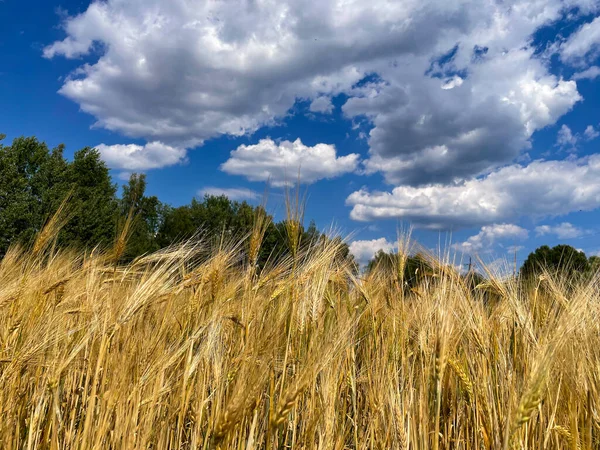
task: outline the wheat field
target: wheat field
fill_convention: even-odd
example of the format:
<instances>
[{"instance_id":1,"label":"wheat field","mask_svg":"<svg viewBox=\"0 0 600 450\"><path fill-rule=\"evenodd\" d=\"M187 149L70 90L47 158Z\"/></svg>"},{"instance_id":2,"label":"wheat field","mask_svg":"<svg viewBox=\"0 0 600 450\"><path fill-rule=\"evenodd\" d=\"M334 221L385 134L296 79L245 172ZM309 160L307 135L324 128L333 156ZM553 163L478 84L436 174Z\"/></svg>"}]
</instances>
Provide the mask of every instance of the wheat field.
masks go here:
<instances>
[{"instance_id":1,"label":"wheat field","mask_svg":"<svg viewBox=\"0 0 600 450\"><path fill-rule=\"evenodd\" d=\"M126 242L126 226L112 249L81 252L55 249L52 243L61 220L52 219L31 248L13 247L0 263L0 449L509 449L598 448L600 444L600 296L597 279L575 283L547 274L529 283L488 273L488 280L474 288L443 257L428 256L432 269L413 290L404 289L403 264L416 247L407 236L401 238L396 264L360 275L339 255L340 239L324 240L308 247L292 246L289 257L258 271L255 262L266 220L258 217L252 235L235 241L202 237L122 265L118 261ZM289 226L292 243L296 228Z\"/></svg>"}]
</instances>

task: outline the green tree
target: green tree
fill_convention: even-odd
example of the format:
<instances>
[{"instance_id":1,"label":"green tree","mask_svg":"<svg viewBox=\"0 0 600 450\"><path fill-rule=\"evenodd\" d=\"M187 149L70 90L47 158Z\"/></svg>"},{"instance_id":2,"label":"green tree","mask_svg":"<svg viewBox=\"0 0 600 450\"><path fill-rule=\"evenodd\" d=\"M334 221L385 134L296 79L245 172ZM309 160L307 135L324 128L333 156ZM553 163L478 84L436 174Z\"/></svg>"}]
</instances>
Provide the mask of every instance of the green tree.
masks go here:
<instances>
[{"instance_id":1,"label":"green tree","mask_svg":"<svg viewBox=\"0 0 600 450\"><path fill-rule=\"evenodd\" d=\"M288 251L289 245L286 233L285 224L284 222L275 223L271 222L267 228L262 243L259 254L258 263L259 267L264 267L268 261L274 263Z\"/></svg>"},{"instance_id":2,"label":"green tree","mask_svg":"<svg viewBox=\"0 0 600 450\"><path fill-rule=\"evenodd\" d=\"M118 203L116 197L116 185L113 184L107 167L101 159L97 150L88 147L76 152L66 171L66 179L72 189L72 195L68 208L71 218L64 228L61 238L62 243L81 248L109 245L115 238L118 213Z\"/></svg>"},{"instance_id":3,"label":"green tree","mask_svg":"<svg viewBox=\"0 0 600 450\"><path fill-rule=\"evenodd\" d=\"M157 197L153 195L149 197L145 195L146 187L146 178L145 174L133 174L130 177L129 182L122 187L123 191L122 197L120 202L122 219L123 221L132 210L134 217L125 255L126 258L131 259L141 255L155 251L160 248L157 240L157 236L160 225L162 206Z\"/></svg>"},{"instance_id":4,"label":"green tree","mask_svg":"<svg viewBox=\"0 0 600 450\"><path fill-rule=\"evenodd\" d=\"M54 214L60 205L65 199L69 193L72 186L68 178L68 172L69 164L64 157L64 145L62 144L53 149L49 157L46 161L42 172L44 188L41 193L42 201L42 217L47 218Z\"/></svg>"},{"instance_id":5,"label":"green tree","mask_svg":"<svg viewBox=\"0 0 600 450\"><path fill-rule=\"evenodd\" d=\"M190 238L196 233L198 228L193 219L189 205L174 207L166 205L162 208L162 221L158 231L157 241L160 247L166 247Z\"/></svg>"},{"instance_id":6,"label":"green tree","mask_svg":"<svg viewBox=\"0 0 600 450\"><path fill-rule=\"evenodd\" d=\"M409 255L406 259L402 276L403 283L405 288L409 289L417 286L419 282L432 273L432 269L426 258L419 254L414 255ZM394 252L389 253L382 250L379 250L368 264L366 270L369 273L375 270L389 272L398 272L400 265L400 261L398 253ZM400 273L394 274L399 277Z\"/></svg>"},{"instance_id":7,"label":"green tree","mask_svg":"<svg viewBox=\"0 0 600 450\"><path fill-rule=\"evenodd\" d=\"M268 260L274 263L286 255L290 255L290 244L286 229L286 220L276 223L271 223L266 231L260 253L259 260L259 266L263 267ZM301 226L300 233L300 249L304 250L321 242L331 239L319 231L314 221L311 221L308 228ZM340 250L337 258L349 260L352 265L356 266L354 258L350 253L348 245L344 242L338 242ZM337 236L334 240L341 241Z\"/></svg>"},{"instance_id":8,"label":"green tree","mask_svg":"<svg viewBox=\"0 0 600 450\"><path fill-rule=\"evenodd\" d=\"M178 207L163 207L163 215L157 236L157 241L161 248L190 238L197 233L218 239L233 240L248 238L252 231L255 218L262 206L253 207L246 202L233 201L224 196L206 196L201 200L193 199L190 204ZM258 257L258 266L262 268L268 262L275 263L281 258L290 253L285 220L275 224L270 217L269 223L263 238ZM318 230L315 223L311 222L307 229L302 228L300 240L301 248L316 244L320 239L329 239ZM353 258L346 243L340 243L340 258L345 258L353 262Z\"/></svg>"},{"instance_id":9,"label":"green tree","mask_svg":"<svg viewBox=\"0 0 600 450\"><path fill-rule=\"evenodd\" d=\"M224 195L218 196L206 195L202 201L193 199L190 206L191 213L194 221L197 226L202 228L203 232L210 236L219 236L223 234L227 237L242 237L251 231L253 222L253 217L254 209L246 202L232 201Z\"/></svg>"},{"instance_id":10,"label":"green tree","mask_svg":"<svg viewBox=\"0 0 600 450\"><path fill-rule=\"evenodd\" d=\"M546 245L537 248L534 252L530 253L520 270L521 275L526 278L538 275L545 270L553 274L563 274L569 277L579 276L589 270L589 264L588 260L583 252L577 250L571 246L562 244L551 248Z\"/></svg>"},{"instance_id":11,"label":"green tree","mask_svg":"<svg viewBox=\"0 0 600 450\"><path fill-rule=\"evenodd\" d=\"M198 233L203 235L234 240L244 238L251 232L254 220L255 209L246 202L240 202L232 201L225 196L213 196L207 195L202 200L192 199L190 204L174 208L170 207L164 208L164 216L158 234L158 241L162 247L188 239Z\"/></svg>"},{"instance_id":12,"label":"green tree","mask_svg":"<svg viewBox=\"0 0 600 450\"><path fill-rule=\"evenodd\" d=\"M0 145L0 255L3 255L11 244L16 242L29 243L64 198L69 189L65 176L67 164L63 157L63 146L58 146L51 153L45 143L41 143L34 137L21 137L13 140L12 145L8 146Z\"/></svg>"},{"instance_id":13,"label":"green tree","mask_svg":"<svg viewBox=\"0 0 600 450\"><path fill-rule=\"evenodd\" d=\"M591 274L591 275L595 275L600 269L600 257L594 255L589 258L588 261L590 267L589 267Z\"/></svg>"}]
</instances>

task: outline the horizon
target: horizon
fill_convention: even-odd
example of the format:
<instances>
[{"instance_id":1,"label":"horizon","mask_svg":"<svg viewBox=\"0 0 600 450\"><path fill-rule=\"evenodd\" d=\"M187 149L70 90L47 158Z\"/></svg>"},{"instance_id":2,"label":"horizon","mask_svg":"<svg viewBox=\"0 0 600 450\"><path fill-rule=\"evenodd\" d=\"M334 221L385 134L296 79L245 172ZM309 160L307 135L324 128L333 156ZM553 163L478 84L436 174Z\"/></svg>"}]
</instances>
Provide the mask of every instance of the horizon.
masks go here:
<instances>
[{"instance_id":1,"label":"horizon","mask_svg":"<svg viewBox=\"0 0 600 450\"><path fill-rule=\"evenodd\" d=\"M52 148L64 142L68 159L78 148L97 147L119 185L133 172L147 174L149 194L177 207L206 192L259 204L266 185L270 184L268 211L280 219L284 208L279 195L297 172L309 197L305 217L323 230L334 224L343 235L353 235L354 248L366 254L395 249L397 230L412 224L415 239L431 250L450 235L458 258L480 255L491 263L517 255L519 264L539 245L569 244L590 256L600 254L598 218L600 202L599 112L594 109L600 97L600 3L592 0L481 2L475 0L412 2L315 2L232 2L106 1L22 2L1 0L0 15L10 20L0 33L3 64L0 68L0 133L6 133L6 145L19 136L35 136Z\"/></svg>"}]
</instances>

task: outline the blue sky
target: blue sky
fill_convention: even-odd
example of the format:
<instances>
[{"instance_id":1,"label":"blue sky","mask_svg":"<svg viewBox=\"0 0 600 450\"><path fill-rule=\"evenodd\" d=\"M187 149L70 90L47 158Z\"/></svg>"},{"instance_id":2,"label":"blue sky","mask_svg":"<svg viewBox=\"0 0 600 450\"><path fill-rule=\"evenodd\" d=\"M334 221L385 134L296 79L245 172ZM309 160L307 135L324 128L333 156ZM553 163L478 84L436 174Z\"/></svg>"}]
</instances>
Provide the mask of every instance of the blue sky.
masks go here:
<instances>
[{"instance_id":1,"label":"blue sky","mask_svg":"<svg viewBox=\"0 0 600 450\"><path fill-rule=\"evenodd\" d=\"M223 192L257 203L270 179L269 209L279 218L283 211L281 190L300 173L308 196L306 215L324 229L333 224L344 234L352 233L352 249L363 262L378 248L392 250L398 228L413 225L415 238L429 249L450 238L458 255L481 255L486 261L513 257L515 248L520 262L538 245L567 243L592 254L600 251L600 156L597 151L600 135L600 2L596 0L430 0L426 1L256 0L207 1L178 0L32 1L0 0L0 103L0 131L8 136L33 135L53 146L65 142L68 156L83 146L97 146L118 183L132 172L146 172L149 193L177 206L204 192Z\"/></svg>"}]
</instances>

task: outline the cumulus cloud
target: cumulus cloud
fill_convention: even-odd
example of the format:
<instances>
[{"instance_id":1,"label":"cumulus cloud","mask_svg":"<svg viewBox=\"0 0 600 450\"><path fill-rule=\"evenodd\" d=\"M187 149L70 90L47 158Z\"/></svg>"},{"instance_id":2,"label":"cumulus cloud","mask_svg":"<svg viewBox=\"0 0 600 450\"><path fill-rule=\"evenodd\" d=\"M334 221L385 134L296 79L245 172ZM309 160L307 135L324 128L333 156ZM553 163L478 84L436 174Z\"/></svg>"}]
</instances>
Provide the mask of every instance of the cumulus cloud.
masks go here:
<instances>
[{"instance_id":1,"label":"cumulus cloud","mask_svg":"<svg viewBox=\"0 0 600 450\"><path fill-rule=\"evenodd\" d=\"M254 145L242 145L232 152L229 159L221 166L221 170L229 174L240 175L251 181L269 181L275 186L282 186L295 183L299 174L301 183L310 184L322 179L331 178L355 171L359 160L359 154L351 154L344 156L337 156L335 146L321 143L311 147L303 144L301 140L276 142L271 139L263 139Z\"/></svg>"},{"instance_id":2,"label":"cumulus cloud","mask_svg":"<svg viewBox=\"0 0 600 450\"><path fill-rule=\"evenodd\" d=\"M399 186L388 192L371 192L364 188L351 194L346 201L352 208L351 217L356 220L367 221L378 219L394 218L413 222L417 226L438 229L447 229L509 222L521 217L539 218L564 215L574 211L588 211L600 207L600 154L584 158L560 161L535 161L526 166L516 165L507 166L483 177L452 186L434 185L422 187Z\"/></svg>"},{"instance_id":3,"label":"cumulus cloud","mask_svg":"<svg viewBox=\"0 0 600 450\"><path fill-rule=\"evenodd\" d=\"M575 148L577 145L579 137L573 134L571 129L567 125L563 124L559 130L557 136L557 140L556 145L562 148Z\"/></svg>"},{"instance_id":4,"label":"cumulus cloud","mask_svg":"<svg viewBox=\"0 0 600 450\"><path fill-rule=\"evenodd\" d=\"M591 141L598 137L600 133L593 125L588 125L583 132L583 134L573 132L567 125L563 124L557 134L557 140L555 146L572 151L576 150L581 141Z\"/></svg>"},{"instance_id":5,"label":"cumulus cloud","mask_svg":"<svg viewBox=\"0 0 600 450\"><path fill-rule=\"evenodd\" d=\"M512 240L510 241L527 239L528 235L528 231L522 227L512 224L492 224L494 225L483 226L478 234L469 237L466 241L452 245L455 249L469 254L479 253L492 250L493 245L501 241Z\"/></svg>"},{"instance_id":6,"label":"cumulus cloud","mask_svg":"<svg viewBox=\"0 0 600 450\"><path fill-rule=\"evenodd\" d=\"M380 249L386 252L394 251L397 247L397 243L388 241L387 239L382 237L377 239L369 240L357 240L350 243L349 248L350 252L361 265L367 264Z\"/></svg>"},{"instance_id":7,"label":"cumulus cloud","mask_svg":"<svg viewBox=\"0 0 600 450\"><path fill-rule=\"evenodd\" d=\"M574 81L565 81L547 73L547 69L542 61L533 59L533 48L519 48L505 53L485 58L477 63L469 62L458 69L468 71L469 75L462 83L442 82L436 78L425 78L411 72L410 67L400 66L386 78L387 83L374 85L369 91L363 90L348 100L341 109L349 117L365 116L374 124L369 137L370 158L366 163L367 173L382 172L390 184L422 185L432 183L452 183L486 172L517 158L522 150L530 146L530 137L535 131L553 123L581 99Z\"/></svg>"},{"instance_id":8,"label":"cumulus cloud","mask_svg":"<svg viewBox=\"0 0 600 450\"><path fill-rule=\"evenodd\" d=\"M537 236L551 235L555 235L561 239L567 239L576 238L582 236L588 232L581 228L575 226L568 222L564 222L557 225L546 225L536 226L535 231Z\"/></svg>"},{"instance_id":9,"label":"cumulus cloud","mask_svg":"<svg viewBox=\"0 0 600 450\"><path fill-rule=\"evenodd\" d=\"M528 144L533 132L555 122L581 99L575 83L552 75L531 44L534 32L566 16L570 8L581 7L591 13L596 6L589 0L510 0L506 2L467 0L390 1L382 0L343 2L336 0L225 1L109 0L92 2L84 13L66 18L63 25L66 37L45 47L44 57L85 58L86 62L68 77L59 91L97 119L96 125L131 136L183 148L192 148L217 135L244 135L283 119L297 100L311 101L313 111L330 112L329 98L343 93L347 99L342 111L351 119L364 117L370 126L368 172L381 171L391 183L419 185L465 179L513 161ZM562 46L565 59L582 47L573 43Z\"/></svg>"},{"instance_id":10,"label":"cumulus cloud","mask_svg":"<svg viewBox=\"0 0 600 450\"><path fill-rule=\"evenodd\" d=\"M592 140L600 136L600 132L595 128L591 125L588 125L585 130L584 132L584 136L587 141Z\"/></svg>"},{"instance_id":11,"label":"cumulus cloud","mask_svg":"<svg viewBox=\"0 0 600 450\"><path fill-rule=\"evenodd\" d=\"M160 142L153 142L143 145L130 144L122 145L110 145L100 144L95 147L100 153L102 158L110 168L119 169L123 169L129 171L142 171L160 168L177 164L183 162L186 157L186 153L185 149L180 148L164 144Z\"/></svg>"},{"instance_id":12,"label":"cumulus cloud","mask_svg":"<svg viewBox=\"0 0 600 450\"><path fill-rule=\"evenodd\" d=\"M310 112L316 112L328 114L332 112L334 107L330 98L323 96L317 98L313 100L309 108Z\"/></svg>"},{"instance_id":13,"label":"cumulus cloud","mask_svg":"<svg viewBox=\"0 0 600 450\"><path fill-rule=\"evenodd\" d=\"M214 196L225 196L232 200L236 201L243 200L257 200L260 196L258 193L250 189L244 188L230 188L210 187L206 187L199 190L198 195L203 198L205 195Z\"/></svg>"}]
</instances>

